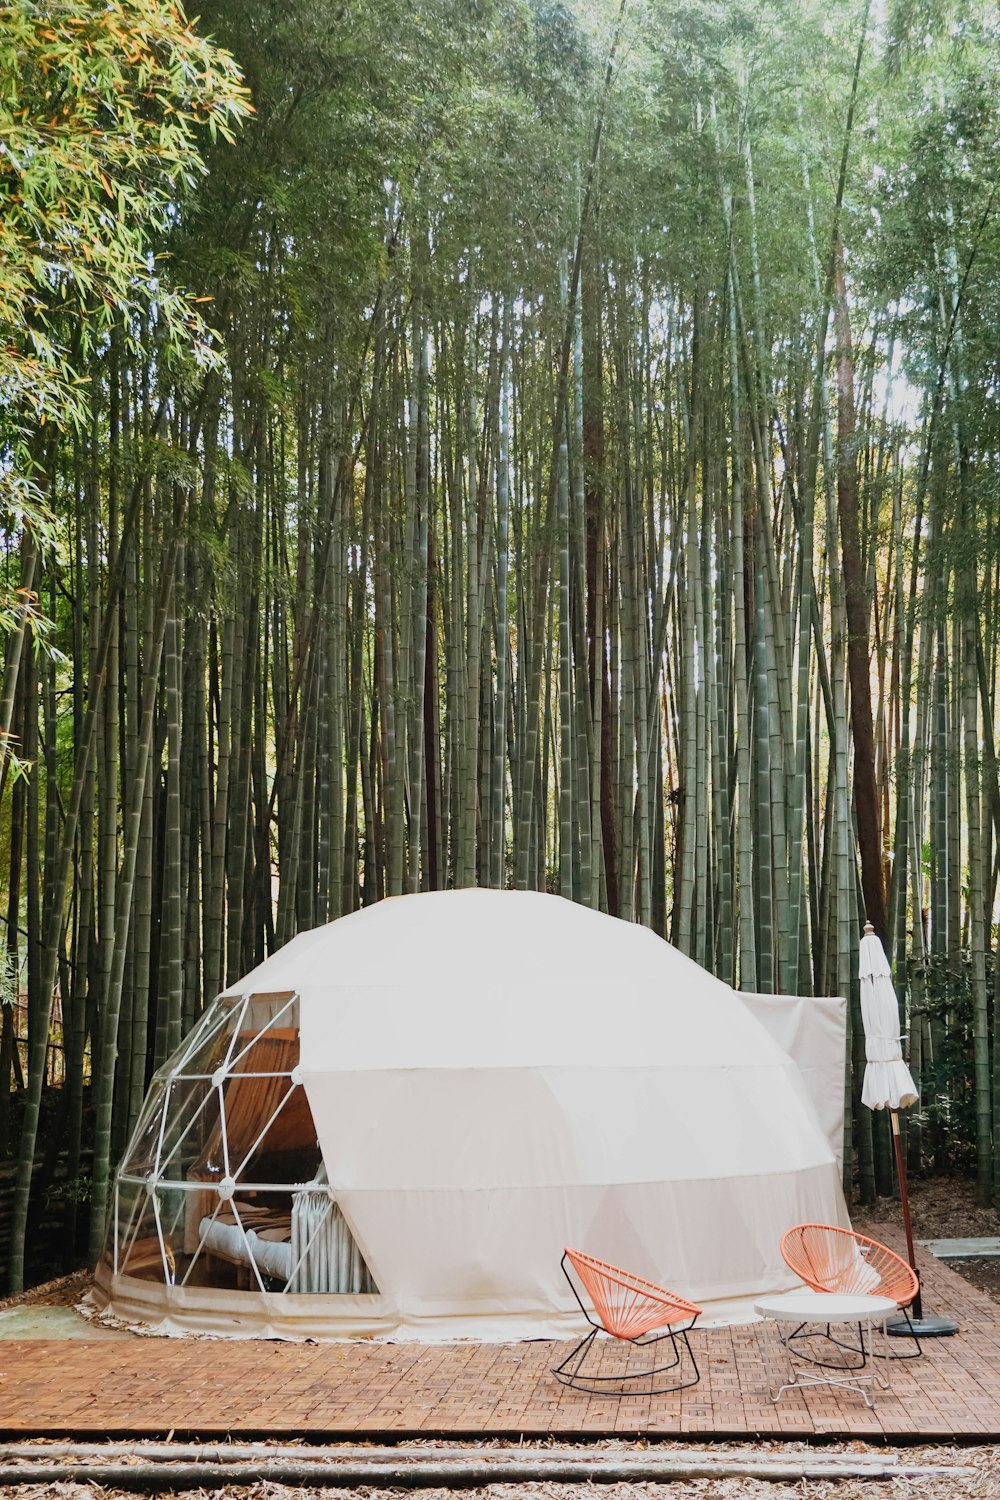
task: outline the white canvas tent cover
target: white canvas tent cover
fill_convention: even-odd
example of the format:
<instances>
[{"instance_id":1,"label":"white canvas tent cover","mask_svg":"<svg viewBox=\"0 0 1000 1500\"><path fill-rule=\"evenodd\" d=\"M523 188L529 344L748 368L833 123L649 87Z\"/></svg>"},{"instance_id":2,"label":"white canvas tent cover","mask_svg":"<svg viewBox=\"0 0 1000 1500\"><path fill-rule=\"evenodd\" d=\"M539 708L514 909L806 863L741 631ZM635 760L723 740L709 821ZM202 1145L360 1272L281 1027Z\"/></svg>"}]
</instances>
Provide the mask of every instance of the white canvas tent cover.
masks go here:
<instances>
[{"instance_id":1,"label":"white canvas tent cover","mask_svg":"<svg viewBox=\"0 0 1000 1500\"><path fill-rule=\"evenodd\" d=\"M800 1221L846 1222L838 1165L800 1071L734 992L648 930L549 895L476 889L393 898L301 935L229 989L229 994L298 995L301 1075L334 1198L378 1291L337 1295L159 1285L103 1269L98 1281L114 1312L174 1331L198 1327L222 1333L492 1340L570 1335L580 1322L558 1264L567 1243L660 1282L705 1307L794 1285L777 1248L782 1230Z\"/></svg>"},{"instance_id":2,"label":"white canvas tent cover","mask_svg":"<svg viewBox=\"0 0 1000 1500\"><path fill-rule=\"evenodd\" d=\"M806 997L740 992L739 998L777 1043L794 1061L803 1077L810 1100L840 1167L843 1163L845 1118L845 1072L847 1003L845 997Z\"/></svg>"}]
</instances>

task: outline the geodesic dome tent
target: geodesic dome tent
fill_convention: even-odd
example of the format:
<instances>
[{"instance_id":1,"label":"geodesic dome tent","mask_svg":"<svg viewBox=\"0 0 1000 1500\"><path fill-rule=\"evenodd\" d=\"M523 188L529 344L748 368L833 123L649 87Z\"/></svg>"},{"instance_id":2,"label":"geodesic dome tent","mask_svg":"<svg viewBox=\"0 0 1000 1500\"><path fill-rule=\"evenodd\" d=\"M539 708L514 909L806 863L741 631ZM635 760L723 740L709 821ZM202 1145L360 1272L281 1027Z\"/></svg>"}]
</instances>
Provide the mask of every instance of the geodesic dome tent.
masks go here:
<instances>
[{"instance_id":1,"label":"geodesic dome tent","mask_svg":"<svg viewBox=\"0 0 1000 1500\"><path fill-rule=\"evenodd\" d=\"M656 1280L704 1306L792 1285L778 1249L781 1232L799 1221L846 1222L836 1160L795 1065L733 991L646 929L543 894L466 889L394 898L297 937L213 1003L174 1057L157 1074L116 1180L107 1249L97 1277L98 1296L115 1314L175 1331L198 1329L238 1335L500 1339L568 1335L579 1319L558 1266L564 1245L570 1244Z\"/></svg>"}]
</instances>

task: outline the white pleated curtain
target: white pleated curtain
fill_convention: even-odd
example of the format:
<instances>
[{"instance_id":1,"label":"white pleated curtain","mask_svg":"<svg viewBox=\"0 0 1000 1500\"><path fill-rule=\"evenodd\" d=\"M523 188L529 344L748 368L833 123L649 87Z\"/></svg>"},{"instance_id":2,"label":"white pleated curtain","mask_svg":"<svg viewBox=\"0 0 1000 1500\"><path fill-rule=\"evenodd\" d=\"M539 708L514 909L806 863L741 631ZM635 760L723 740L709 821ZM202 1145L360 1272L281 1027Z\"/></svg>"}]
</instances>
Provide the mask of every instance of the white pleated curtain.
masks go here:
<instances>
[{"instance_id":1,"label":"white pleated curtain","mask_svg":"<svg viewBox=\"0 0 1000 1500\"><path fill-rule=\"evenodd\" d=\"M325 1183L317 1182L297 1191L293 1197L291 1221L291 1271L286 1288L288 1292L349 1294L374 1292L375 1288L361 1253L341 1212Z\"/></svg>"}]
</instances>

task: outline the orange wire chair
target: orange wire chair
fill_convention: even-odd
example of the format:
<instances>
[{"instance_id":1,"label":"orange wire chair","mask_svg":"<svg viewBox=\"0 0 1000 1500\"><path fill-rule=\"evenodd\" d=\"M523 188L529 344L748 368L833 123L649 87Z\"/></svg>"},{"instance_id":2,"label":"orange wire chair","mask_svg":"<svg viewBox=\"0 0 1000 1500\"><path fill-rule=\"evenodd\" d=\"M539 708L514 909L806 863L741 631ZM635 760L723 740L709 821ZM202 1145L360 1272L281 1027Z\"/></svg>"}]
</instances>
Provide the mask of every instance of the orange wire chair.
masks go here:
<instances>
[{"instance_id":1,"label":"orange wire chair","mask_svg":"<svg viewBox=\"0 0 1000 1500\"><path fill-rule=\"evenodd\" d=\"M702 1310L659 1285L567 1246L561 1260L562 1270L591 1330L552 1373L563 1383L579 1390L607 1394L663 1394L697 1384L701 1376L687 1334ZM668 1363L626 1374L608 1375L581 1375L581 1371L599 1331L642 1348L669 1338L674 1356ZM656 1376L679 1367L684 1344L694 1371L694 1378L671 1385L636 1389L632 1381L653 1381ZM571 1265L594 1306L589 1312L569 1271ZM623 1387L617 1392L609 1388L616 1384Z\"/></svg>"},{"instance_id":2,"label":"orange wire chair","mask_svg":"<svg viewBox=\"0 0 1000 1500\"><path fill-rule=\"evenodd\" d=\"M895 1358L915 1358L921 1354L920 1343L907 1311L919 1289L919 1281L912 1267L897 1254L876 1240L841 1227L815 1224L800 1224L787 1231L782 1238L780 1247L782 1256L788 1266L807 1286L818 1292L885 1296L897 1302L916 1346L915 1352L891 1356ZM795 1338L803 1325L788 1337ZM863 1338L860 1351L864 1357Z\"/></svg>"}]
</instances>

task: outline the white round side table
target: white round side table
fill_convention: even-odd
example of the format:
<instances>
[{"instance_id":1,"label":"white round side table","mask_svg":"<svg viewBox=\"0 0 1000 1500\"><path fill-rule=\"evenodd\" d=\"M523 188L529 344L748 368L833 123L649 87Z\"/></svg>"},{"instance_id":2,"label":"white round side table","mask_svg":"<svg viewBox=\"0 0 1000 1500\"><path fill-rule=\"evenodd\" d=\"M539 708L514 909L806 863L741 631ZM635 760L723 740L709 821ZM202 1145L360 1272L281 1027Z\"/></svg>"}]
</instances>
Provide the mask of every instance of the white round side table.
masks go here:
<instances>
[{"instance_id":1,"label":"white round side table","mask_svg":"<svg viewBox=\"0 0 1000 1500\"><path fill-rule=\"evenodd\" d=\"M882 1339L882 1357L887 1373L891 1371L886 1325L887 1320L898 1312L898 1305L894 1299L882 1296L802 1291L762 1298L755 1303L754 1311L763 1318L780 1323L858 1324L867 1326L869 1348L874 1361L873 1327L879 1328ZM871 1374L821 1374L814 1370L801 1370L791 1366L794 1379L784 1382L769 1398L776 1403L784 1392L825 1385L852 1390L860 1394L870 1408L874 1406L874 1392L866 1388L876 1382L886 1389L891 1389L891 1375L877 1375L873 1365Z\"/></svg>"}]
</instances>

